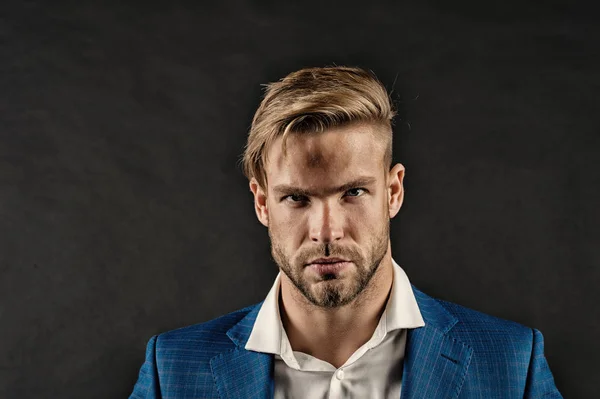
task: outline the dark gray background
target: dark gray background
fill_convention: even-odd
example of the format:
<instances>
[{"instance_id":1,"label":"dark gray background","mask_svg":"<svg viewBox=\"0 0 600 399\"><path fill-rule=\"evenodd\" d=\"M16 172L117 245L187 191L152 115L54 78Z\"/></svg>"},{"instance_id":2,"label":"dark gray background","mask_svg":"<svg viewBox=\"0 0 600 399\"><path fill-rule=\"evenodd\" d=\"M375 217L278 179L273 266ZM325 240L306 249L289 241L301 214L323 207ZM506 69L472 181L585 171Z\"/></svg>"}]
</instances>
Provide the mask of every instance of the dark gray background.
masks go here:
<instances>
[{"instance_id":1,"label":"dark gray background","mask_svg":"<svg viewBox=\"0 0 600 399\"><path fill-rule=\"evenodd\" d=\"M209 319L264 299L275 275L266 229L256 220L247 183L238 164L252 116L262 93L260 86L300 67L331 64L359 65L374 70L393 94L401 110L395 127L394 158L406 166L404 207L392 224L393 255L416 285L429 294L540 329L546 339L546 354L560 390L569 398L597 398L600 369L599 271L600 135L597 99L600 84L599 29L595 15L582 4L562 2L497 2L433 1L408 4L365 2L328 5L324 0L283 7L277 2L201 2L129 3L23 1L3 4L0 24L0 398L117 398L129 395L144 357L145 342L154 334Z\"/></svg>"}]
</instances>

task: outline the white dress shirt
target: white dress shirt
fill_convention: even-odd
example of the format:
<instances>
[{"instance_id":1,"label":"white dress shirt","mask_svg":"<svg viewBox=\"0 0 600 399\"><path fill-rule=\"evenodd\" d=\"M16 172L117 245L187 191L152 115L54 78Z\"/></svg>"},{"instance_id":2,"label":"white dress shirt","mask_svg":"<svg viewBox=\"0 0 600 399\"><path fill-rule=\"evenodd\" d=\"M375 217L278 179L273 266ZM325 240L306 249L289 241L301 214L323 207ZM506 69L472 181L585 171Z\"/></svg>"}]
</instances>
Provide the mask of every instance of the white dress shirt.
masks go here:
<instances>
[{"instance_id":1,"label":"white dress shirt","mask_svg":"<svg viewBox=\"0 0 600 399\"><path fill-rule=\"evenodd\" d=\"M279 311L279 301L281 272L279 273L258 314L250 336L245 348L253 351L274 354L274 398L306 398L313 399L340 398L399 399L400 395L403 364L406 341L406 329L425 326L407 276L401 267L393 260L393 282L390 295L385 309L371 338L353 353L341 367L337 368L327 362L301 352L293 351L282 323Z\"/></svg>"}]
</instances>

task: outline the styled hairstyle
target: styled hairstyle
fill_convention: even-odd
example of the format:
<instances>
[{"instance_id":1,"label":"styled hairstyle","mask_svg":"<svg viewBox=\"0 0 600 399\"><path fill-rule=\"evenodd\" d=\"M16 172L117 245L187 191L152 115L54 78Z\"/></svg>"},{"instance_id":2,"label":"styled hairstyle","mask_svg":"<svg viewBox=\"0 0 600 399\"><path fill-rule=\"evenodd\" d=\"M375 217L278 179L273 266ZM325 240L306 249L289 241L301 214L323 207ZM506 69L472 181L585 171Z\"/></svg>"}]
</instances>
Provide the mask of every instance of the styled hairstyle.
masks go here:
<instances>
[{"instance_id":1,"label":"styled hairstyle","mask_svg":"<svg viewBox=\"0 0 600 399\"><path fill-rule=\"evenodd\" d=\"M392 123L396 112L384 86L371 71L353 67L335 66L331 67L306 68L293 72L277 82L267 84L265 94L253 118L242 160L244 173L249 180L254 177L262 188L268 187L265 168L268 152L272 144L278 137L283 136L283 153L286 154L286 139L290 133L307 133L322 132L327 129L356 122L369 122L381 126L381 134L385 136L386 148L384 158L384 165L389 168L392 160Z\"/></svg>"}]
</instances>

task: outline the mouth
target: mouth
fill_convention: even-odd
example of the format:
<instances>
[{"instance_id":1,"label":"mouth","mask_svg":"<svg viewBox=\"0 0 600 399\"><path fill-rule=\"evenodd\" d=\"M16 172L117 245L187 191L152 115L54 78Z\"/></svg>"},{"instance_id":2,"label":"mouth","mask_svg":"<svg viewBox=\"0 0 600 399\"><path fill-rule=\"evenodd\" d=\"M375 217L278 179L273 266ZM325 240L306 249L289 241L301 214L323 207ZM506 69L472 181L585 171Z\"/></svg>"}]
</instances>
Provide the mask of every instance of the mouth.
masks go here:
<instances>
[{"instance_id":1,"label":"mouth","mask_svg":"<svg viewBox=\"0 0 600 399\"><path fill-rule=\"evenodd\" d=\"M332 274L336 274L344 269L353 263L345 259L337 258L320 258L312 261L307 266L313 270L317 273L321 275Z\"/></svg>"},{"instance_id":2,"label":"mouth","mask_svg":"<svg viewBox=\"0 0 600 399\"><path fill-rule=\"evenodd\" d=\"M319 264L331 264L343 262L349 262L348 260L340 258L319 258L313 260L308 263L308 265Z\"/></svg>"}]
</instances>

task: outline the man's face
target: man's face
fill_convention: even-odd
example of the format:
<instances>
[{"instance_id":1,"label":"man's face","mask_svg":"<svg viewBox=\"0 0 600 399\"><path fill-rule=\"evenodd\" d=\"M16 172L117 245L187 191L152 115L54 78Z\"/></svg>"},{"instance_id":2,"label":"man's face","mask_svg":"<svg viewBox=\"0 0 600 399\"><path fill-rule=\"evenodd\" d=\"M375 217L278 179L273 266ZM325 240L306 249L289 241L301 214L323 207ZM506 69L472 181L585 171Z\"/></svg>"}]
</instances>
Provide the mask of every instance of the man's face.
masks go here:
<instances>
[{"instance_id":1,"label":"man's face","mask_svg":"<svg viewBox=\"0 0 600 399\"><path fill-rule=\"evenodd\" d=\"M330 308L349 304L366 288L389 248L389 220L397 213L399 206L390 215L390 191L388 175L383 166L384 150L383 140L374 134L375 126L367 124L352 124L313 134L291 134L287 140L287 157L283 155L280 138L270 147L266 168L268 187L266 198L260 199L260 188L253 189L258 203L264 200L261 220L268 228L273 258L295 287L314 305ZM323 265L332 258L340 258L348 262ZM401 169L399 185L403 176L403 167L397 164L393 170ZM314 262L317 258L331 258L324 261Z\"/></svg>"}]
</instances>

